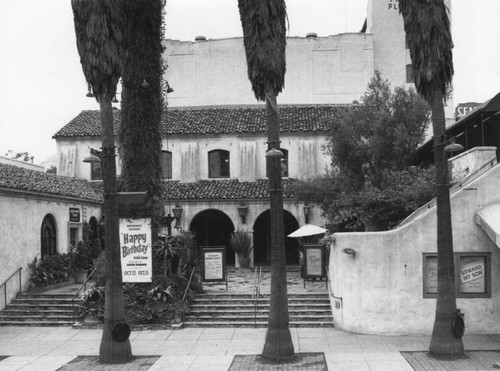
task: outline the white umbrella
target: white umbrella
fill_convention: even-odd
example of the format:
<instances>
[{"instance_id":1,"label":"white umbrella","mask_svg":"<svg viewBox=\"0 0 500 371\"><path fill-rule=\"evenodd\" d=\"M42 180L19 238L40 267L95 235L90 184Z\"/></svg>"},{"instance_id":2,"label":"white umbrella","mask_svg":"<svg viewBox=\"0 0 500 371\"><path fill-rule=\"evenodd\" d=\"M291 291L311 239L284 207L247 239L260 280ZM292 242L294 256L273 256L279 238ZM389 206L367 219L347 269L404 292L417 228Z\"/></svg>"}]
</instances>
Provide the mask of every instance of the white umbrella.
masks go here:
<instances>
[{"instance_id":1,"label":"white umbrella","mask_svg":"<svg viewBox=\"0 0 500 371\"><path fill-rule=\"evenodd\" d=\"M287 236L290 237L302 237L315 235L322 234L326 233L328 230L324 228L309 224L306 224L300 228Z\"/></svg>"}]
</instances>

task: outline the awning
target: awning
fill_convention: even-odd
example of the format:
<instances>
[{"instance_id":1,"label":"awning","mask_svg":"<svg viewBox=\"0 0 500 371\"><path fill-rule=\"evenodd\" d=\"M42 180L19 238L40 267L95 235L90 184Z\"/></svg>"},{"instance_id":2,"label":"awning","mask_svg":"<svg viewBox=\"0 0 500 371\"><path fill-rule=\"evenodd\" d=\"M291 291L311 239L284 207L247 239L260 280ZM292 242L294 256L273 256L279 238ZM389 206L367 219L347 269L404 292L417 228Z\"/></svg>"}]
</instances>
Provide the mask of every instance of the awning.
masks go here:
<instances>
[{"instance_id":1,"label":"awning","mask_svg":"<svg viewBox=\"0 0 500 371\"><path fill-rule=\"evenodd\" d=\"M328 230L324 228L309 224L306 224L300 228L287 236L290 237L302 237L315 235L322 234L326 233Z\"/></svg>"},{"instance_id":2,"label":"awning","mask_svg":"<svg viewBox=\"0 0 500 371\"><path fill-rule=\"evenodd\" d=\"M500 204L495 204L484 208L479 211L476 216L476 223L480 225L495 244L500 248Z\"/></svg>"}]
</instances>

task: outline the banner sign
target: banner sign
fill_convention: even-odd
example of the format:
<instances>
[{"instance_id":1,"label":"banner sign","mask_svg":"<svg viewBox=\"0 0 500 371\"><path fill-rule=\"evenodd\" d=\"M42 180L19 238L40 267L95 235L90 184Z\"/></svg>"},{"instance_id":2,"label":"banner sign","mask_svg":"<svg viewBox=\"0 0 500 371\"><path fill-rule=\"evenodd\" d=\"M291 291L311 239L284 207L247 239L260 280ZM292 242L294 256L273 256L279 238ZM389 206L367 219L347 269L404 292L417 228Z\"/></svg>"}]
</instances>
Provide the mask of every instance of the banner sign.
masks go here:
<instances>
[{"instance_id":1,"label":"banner sign","mask_svg":"<svg viewBox=\"0 0 500 371\"><path fill-rule=\"evenodd\" d=\"M323 245L305 245L304 248L305 275L305 278L325 278L325 269L323 249Z\"/></svg>"},{"instance_id":2,"label":"banner sign","mask_svg":"<svg viewBox=\"0 0 500 371\"><path fill-rule=\"evenodd\" d=\"M122 282L152 282L152 262L151 219L135 219L119 218L120 251L122 272Z\"/></svg>"},{"instance_id":3,"label":"banner sign","mask_svg":"<svg viewBox=\"0 0 500 371\"><path fill-rule=\"evenodd\" d=\"M203 263L203 280L212 282L219 281L225 281L226 264L225 257L225 247L202 247Z\"/></svg>"}]
</instances>

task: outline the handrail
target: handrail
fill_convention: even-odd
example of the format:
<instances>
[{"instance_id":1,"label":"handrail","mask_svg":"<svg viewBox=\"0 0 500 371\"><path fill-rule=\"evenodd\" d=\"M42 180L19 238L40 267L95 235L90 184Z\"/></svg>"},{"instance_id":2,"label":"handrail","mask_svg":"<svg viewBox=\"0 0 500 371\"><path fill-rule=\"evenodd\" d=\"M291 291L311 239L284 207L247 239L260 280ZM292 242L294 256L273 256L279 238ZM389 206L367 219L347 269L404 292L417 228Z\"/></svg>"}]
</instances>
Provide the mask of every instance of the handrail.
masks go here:
<instances>
[{"instance_id":1,"label":"handrail","mask_svg":"<svg viewBox=\"0 0 500 371\"><path fill-rule=\"evenodd\" d=\"M4 286L4 292L5 308L7 305L7 283L17 272L19 275L19 292L23 291L22 290L22 283L21 276L22 266L15 271L0 285L0 290L2 286L3 288Z\"/></svg>"},{"instance_id":2,"label":"handrail","mask_svg":"<svg viewBox=\"0 0 500 371\"><path fill-rule=\"evenodd\" d=\"M86 285L89 280L97 269L97 265L87 277L82 284L75 294L72 299L72 318L73 326L75 323L75 319L74 315L75 311L74 304L75 299L79 294L83 287L84 288L85 286L85 292L86 290Z\"/></svg>"},{"instance_id":3,"label":"handrail","mask_svg":"<svg viewBox=\"0 0 500 371\"><path fill-rule=\"evenodd\" d=\"M252 289L252 300L254 300L254 299L256 288L257 275L258 267L255 267L254 278Z\"/></svg>"},{"instance_id":4,"label":"handrail","mask_svg":"<svg viewBox=\"0 0 500 371\"><path fill-rule=\"evenodd\" d=\"M254 325L257 326L257 319L258 305L260 297L260 289L262 278L262 267L255 268L254 287L252 295L252 300L254 300ZM257 270L259 271L258 276L257 282L255 284L255 279L257 276ZM254 298L254 291L255 293L255 301Z\"/></svg>"},{"instance_id":5,"label":"handrail","mask_svg":"<svg viewBox=\"0 0 500 371\"><path fill-rule=\"evenodd\" d=\"M183 303L185 299L189 288L192 280L192 278L194 274L195 269L194 266L191 272L190 277L188 281L188 283L185 290L182 300Z\"/></svg>"}]
</instances>

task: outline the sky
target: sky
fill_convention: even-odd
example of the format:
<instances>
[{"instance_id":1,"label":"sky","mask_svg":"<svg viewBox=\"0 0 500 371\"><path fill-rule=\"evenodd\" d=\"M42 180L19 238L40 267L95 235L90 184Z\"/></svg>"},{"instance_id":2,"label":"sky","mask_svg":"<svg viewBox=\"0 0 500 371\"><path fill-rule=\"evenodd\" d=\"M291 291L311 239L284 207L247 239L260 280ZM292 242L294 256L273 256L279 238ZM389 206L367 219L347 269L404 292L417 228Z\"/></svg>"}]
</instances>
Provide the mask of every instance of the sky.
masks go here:
<instances>
[{"instance_id":1,"label":"sky","mask_svg":"<svg viewBox=\"0 0 500 371\"><path fill-rule=\"evenodd\" d=\"M82 110L99 109L96 99L85 97L87 89L76 48L76 42L70 0L0 0L0 156L5 155L8 150L26 151L35 156L34 163L41 163L56 152L56 144L52 136ZM469 102L483 102L500 91L500 68L497 67L500 55L500 43L497 38L500 0L452 0L452 31L454 43L454 104ZM203 35L210 39L242 36L237 0L167 0L166 17L166 38L193 41L196 35ZM366 15L367 0L286 0L289 22L289 36L304 36L310 32L316 32L320 36L359 31Z\"/></svg>"}]
</instances>

